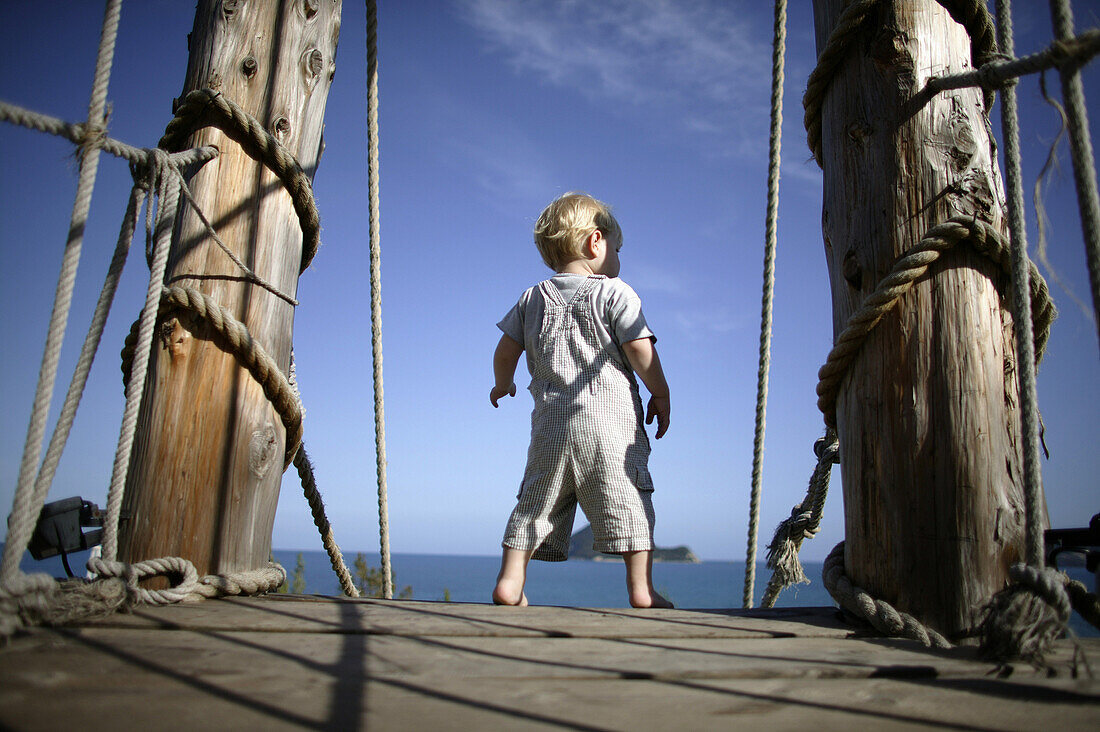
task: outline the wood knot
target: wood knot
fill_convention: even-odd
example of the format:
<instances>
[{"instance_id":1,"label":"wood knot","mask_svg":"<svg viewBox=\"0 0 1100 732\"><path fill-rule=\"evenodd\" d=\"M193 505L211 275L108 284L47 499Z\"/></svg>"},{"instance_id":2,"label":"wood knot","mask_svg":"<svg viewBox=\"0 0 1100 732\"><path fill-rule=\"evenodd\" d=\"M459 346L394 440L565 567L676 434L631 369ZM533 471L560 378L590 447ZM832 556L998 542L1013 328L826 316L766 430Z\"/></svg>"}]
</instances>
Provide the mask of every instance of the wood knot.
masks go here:
<instances>
[{"instance_id":1,"label":"wood knot","mask_svg":"<svg viewBox=\"0 0 1100 732\"><path fill-rule=\"evenodd\" d=\"M320 50L316 48L312 48L303 53L302 60L302 72L309 85L315 84L319 77L324 67L324 57Z\"/></svg>"},{"instance_id":2,"label":"wood knot","mask_svg":"<svg viewBox=\"0 0 1100 732\"><path fill-rule=\"evenodd\" d=\"M248 55L241 61L241 73L248 79L252 79L256 74L258 66L257 62L254 56Z\"/></svg>"},{"instance_id":3,"label":"wood knot","mask_svg":"<svg viewBox=\"0 0 1100 732\"><path fill-rule=\"evenodd\" d=\"M273 134L279 141L281 143L285 144L286 140L290 133L291 129L291 125L288 119L284 116L279 116L274 121L272 128Z\"/></svg>"},{"instance_id":4,"label":"wood knot","mask_svg":"<svg viewBox=\"0 0 1100 732\"><path fill-rule=\"evenodd\" d=\"M307 20L311 20L315 17L319 10L319 0L302 0L302 9Z\"/></svg>"},{"instance_id":5,"label":"wood knot","mask_svg":"<svg viewBox=\"0 0 1100 732\"><path fill-rule=\"evenodd\" d=\"M857 290L861 290L862 286L863 276L862 267L854 249L849 249L843 258L842 267L842 274L851 287Z\"/></svg>"},{"instance_id":6,"label":"wood knot","mask_svg":"<svg viewBox=\"0 0 1100 732\"><path fill-rule=\"evenodd\" d=\"M909 48L909 38L907 34L895 29L887 28L878 33L871 43L869 50L869 56L881 70L898 69L912 71L913 67L913 60Z\"/></svg>"},{"instance_id":7,"label":"wood knot","mask_svg":"<svg viewBox=\"0 0 1100 732\"><path fill-rule=\"evenodd\" d=\"M913 88L915 75L913 57L909 48L910 40L908 34L895 29L885 29L875 37L871 44L869 51L869 56L880 72L885 74L889 73L895 75L896 85L899 92L906 93Z\"/></svg>"},{"instance_id":8,"label":"wood knot","mask_svg":"<svg viewBox=\"0 0 1100 732\"><path fill-rule=\"evenodd\" d=\"M159 327L159 337L163 346L173 361L183 358L186 354L188 345L192 337L191 333L184 327L178 318L173 317L163 322Z\"/></svg>"},{"instance_id":9,"label":"wood knot","mask_svg":"<svg viewBox=\"0 0 1100 732\"><path fill-rule=\"evenodd\" d=\"M234 17L240 9L243 2L243 0L223 0L221 11L223 16L227 21L232 21Z\"/></svg>"},{"instance_id":10,"label":"wood knot","mask_svg":"<svg viewBox=\"0 0 1100 732\"><path fill-rule=\"evenodd\" d=\"M970 120L958 99L953 97L951 112L949 116L948 129L950 137L950 143L948 154L956 170L961 172L969 168L978 148Z\"/></svg>"},{"instance_id":11,"label":"wood knot","mask_svg":"<svg viewBox=\"0 0 1100 732\"><path fill-rule=\"evenodd\" d=\"M249 443L249 471L258 479L262 479L271 467L280 453L277 436L274 427L270 424L265 424L262 428L255 431L251 436Z\"/></svg>"}]
</instances>

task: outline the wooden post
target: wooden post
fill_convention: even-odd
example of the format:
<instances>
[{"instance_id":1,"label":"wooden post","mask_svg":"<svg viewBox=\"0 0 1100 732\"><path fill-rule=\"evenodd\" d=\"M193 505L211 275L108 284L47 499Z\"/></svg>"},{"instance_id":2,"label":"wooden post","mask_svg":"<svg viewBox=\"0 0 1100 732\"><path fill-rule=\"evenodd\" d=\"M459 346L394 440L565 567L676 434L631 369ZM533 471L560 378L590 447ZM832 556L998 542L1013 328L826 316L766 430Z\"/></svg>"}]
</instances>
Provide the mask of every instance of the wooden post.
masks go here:
<instances>
[{"instance_id":1,"label":"wooden post","mask_svg":"<svg viewBox=\"0 0 1100 732\"><path fill-rule=\"evenodd\" d=\"M846 569L853 582L951 637L973 628L982 605L1005 584L1008 564L1024 558L1022 460L1011 316L1007 309L1007 274L965 245L942 257L869 335L836 399L845 507ZM943 92L916 110L905 106L930 77L968 70L971 55L969 35L936 0L883 0L869 15L826 94L822 111L824 176L823 233L833 299L834 333L840 330L900 254L919 241L927 229L956 215L977 216L1007 236L1002 186L991 147L980 89ZM814 0L818 53L824 46L845 4L844 0Z\"/></svg>"},{"instance_id":2,"label":"wooden post","mask_svg":"<svg viewBox=\"0 0 1100 732\"><path fill-rule=\"evenodd\" d=\"M282 423L252 376L212 341L207 326L182 315L161 324L154 342L124 504L131 517L120 526L120 559L128 562L175 554L192 560L199 573L240 571L263 566L270 554L272 529L283 468L285 434ZM339 31L341 0L289 0L254 2L243 0L201 0L197 6L184 92L207 87L219 91L262 123L313 175L322 149L322 126ZM221 155L196 173L190 185L196 199L224 242L257 274L293 298L301 263L302 233L290 197L274 174L250 157L220 130L206 127L191 136L190 145L216 145ZM242 273L205 233L196 215L181 203L181 217L172 246L167 281L203 290L235 315L285 372L289 363L294 312L292 306L262 289L242 282Z\"/></svg>"}]
</instances>

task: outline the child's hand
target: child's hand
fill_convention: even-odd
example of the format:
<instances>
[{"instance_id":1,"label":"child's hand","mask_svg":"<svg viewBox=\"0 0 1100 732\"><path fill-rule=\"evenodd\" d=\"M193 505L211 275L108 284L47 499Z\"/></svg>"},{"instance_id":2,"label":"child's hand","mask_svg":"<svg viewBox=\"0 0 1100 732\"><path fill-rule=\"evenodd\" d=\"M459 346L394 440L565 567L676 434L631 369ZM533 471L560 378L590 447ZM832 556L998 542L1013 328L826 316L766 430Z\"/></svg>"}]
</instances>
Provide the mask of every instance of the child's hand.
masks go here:
<instances>
[{"instance_id":1,"label":"child's hand","mask_svg":"<svg viewBox=\"0 0 1100 732\"><path fill-rule=\"evenodd\" d=\"M514 397L516 393L516 386L514 382L507 389L495 386L491 389L489 397L491 403L494 408L498 408L498 400L505 396L510 396Z\"/></svg>"},{"instance_id":2,"label":"child's hand","mask_svg":"<svg viewBox=\"0 0 1100 732\"><path fill-rule=\"evenodd\" d=\"M668 428L670 419L670 398L667 396L660 397L652 395L648 403L646 418L645 422L648 425L652 423L655 416L657 420L657 430L655 434L655 439L660 439L666 432Z\"/></svg>"}]
</instances>

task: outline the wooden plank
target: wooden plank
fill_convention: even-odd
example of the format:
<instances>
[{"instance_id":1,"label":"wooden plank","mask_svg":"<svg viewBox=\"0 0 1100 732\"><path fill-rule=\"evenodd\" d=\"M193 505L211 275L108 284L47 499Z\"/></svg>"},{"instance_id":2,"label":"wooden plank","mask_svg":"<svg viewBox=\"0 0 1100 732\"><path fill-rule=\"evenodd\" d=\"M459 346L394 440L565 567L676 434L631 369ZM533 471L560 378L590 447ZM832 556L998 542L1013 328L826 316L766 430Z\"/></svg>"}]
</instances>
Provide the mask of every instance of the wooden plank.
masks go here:
<instances>
[{"instance_id":1,"label":"wooden plank","mask_svg":"<svg viewBox=\"0 0 1100 732\"><path fill-rule=\"evenodd\" d=\"M237 598L187 605L141 608L127 615L114 615L95 624L124 628L170 628L196 630L236 630L244 628L272 632L359 633L372 634L474 636L619 637L763 637L808 636L845 637L852 630L840 624L832 608L788 608L769 612L716 610L710 611L565 608L545 606L514 608L489 605L433 602L358 600L319 597L304 601L293 596L270 595L264 598Z\"/></svg>"},{"instance_id":2,"label":"wooden plank","mask_svg":"<svg viewBox=\"0 0 1100 732\"><path fill-rule=\"evenodd\" d=\"M713 729L765 724L777 729L812 726L822 729L880 728L1027 729L1056 724L1059 729L1092 729L1100 719L1099 682L1020 670L1005 680L986 675L989 667L952 654L931 654L903 641L814 638L635 640L548 638L424 638L359 634L157 631L93 627L76 630L46 631L15 641L0 654L0 725L16 729L194 728L419 729L525 728L638 729ZM1085 644L1095 655L1100 641Z\"/></svg>"}]
</instances>

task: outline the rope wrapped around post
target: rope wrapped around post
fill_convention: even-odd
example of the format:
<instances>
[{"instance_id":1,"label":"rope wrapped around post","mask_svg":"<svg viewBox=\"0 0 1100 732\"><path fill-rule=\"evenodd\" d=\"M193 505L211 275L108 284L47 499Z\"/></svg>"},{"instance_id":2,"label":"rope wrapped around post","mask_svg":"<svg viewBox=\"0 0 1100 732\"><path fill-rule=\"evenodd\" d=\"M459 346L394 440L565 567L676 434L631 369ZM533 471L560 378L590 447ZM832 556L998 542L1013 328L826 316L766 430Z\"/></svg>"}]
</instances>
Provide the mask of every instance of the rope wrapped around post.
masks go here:
<instances>
[{"instance_id":1,"label":"rope wrapped around post","mask_svg":"<svg viewBox=\"0 0 1100 732\"><path fill-rule=\"evenodd\" d=\"M823 568L823 582L832 596L842 608L872 625L876 630L887 636L909 638L929 647L950 648L952 644L939 633L923 624L911 615L896 610L890 604L875 598L861 588L853 584L844 571L844 541L835 546L826 559Z\"/></svg>"},{"instance_id":2,"label":"rope wrapped around post","mask_svg":"<svg viewBox=\"0 0 1100 732\"><path fill-rule=\"evenodd\" d=\"M843 10L825 47L819 55L817 64L807 81L807 87L803 97L804 125L807 131L807 143L818 165L823 166L821 143L821 110L825 95L840 65L847 57L868 16L880 4L881 0L852 0ZM938 0L954 19L965 27L971 39L971 55L973 65L979 67L995 58L997 51L992 19L982 0ZM987 112L993 105L993 91L987 90L985 104Z\"/></svg>"},{"instance_id":3,"label":"rope wrapped around post","mask_svg":"<svg viewBox=\"0 0 1100 732\"><path fill-rule=\"evenodd\" d=\"M88 559L88 569L100 578L114 578L123 580L139 603L157 605L199 601L203 599L233 595L257 595L275 590L286 581L286 572L282 566L273 562L262 568L218 575L206 575L200 578L191 562L180 557L164 557L130 564L98 558ZM158 576L177 581L172 587L160 590L149 590L139 586L140 580Z\"/></svg>"},{"instance_id":4,"label":"rope wrapped around post","mask_svg":"<svg viewBox=\"0 0 1100 732\"><path fill-rule=\"evenodd\" d=\"M281 181L291 196L303 233L303 248L300 272L305 272L320 246L320 224L310 179L296 159L262 124L221 93L210 89L199 89L186 94L175 109L176 115L166 128L158 147L171 151L182 147L188 136L197 129L207 126L215 126L240 145L244 151L256 160L264 162Z\"/></svg>"},{"instance_id":5,"label":"rope wrapped around post","mask_svg":"<svg viewBox=\"0 0 1100 732\"><path fill-rule=\"evenodd\" d=\"M842 381L868 334L894 306L898 300L946 250L965 242L1011 274L1009 249L1000 234L987 223L962 217L957 217L930 229L918 243L898 259L891 271L851 317L819 372L818 403L828 425L835 426L835 401ZM827 589L840 604L884 633L896 635L900 632L927 645L925 638L932 638L932 645L938 645L940 636L931 629L916 630L919 621L904 613L899 613L884 601L864 598L865 591L853 585L844 575L842 541L826 561L823 576ZM1056 312L1045 282L1033 264L1028 260L1030 300L1033 321L1036 364L1042 358ZM903 619L900 626L894 617Z\"/></svg>"},{"instance_id":6,"label":"rope wrapped around post","mask_svg":"<svg viewBox=\"0 0 1100 732\"><path fill-rule=\"evenodd\" d=\"M874 292L865 299L861 307L852 314L819 372L818 405L828 425L835 426L835 404L838 391L850 365L861 348L867 335L895 305L898 301L943 253L963 242L968 243L979 253L994 261L1006 272L1010 272L1010 252L1000 233L986 222L965 217L953 217L946 222L929 229L921 240L897 260L890 272L879 283ZM1057 313L1046 284L1033 263L1028 262L1031 307L1034 321L1035 363L1041 362L1052 325Z\"/></svg>"},{"instance_id":7,"label":"rope wrapped around post","mask_svg":"<svg viewBox=\"0 0 1100 732\"><path fill-rule=\"evenodd\" d=\"M158 320L165 318L174 310L181 310L192 314L208 325L216 335L218 344L235 355L243 367L247 369L261 386L278 413L287 433L284 470L290 465L302 439L303 430L301 406L295 397L287 377L259 343L253 339L245 326L210 296L190 287L175 285L163 288ZM122 368L124 383L129 383L137 338L137 323L135 323L126 339L122 354Z\"/></svg>"}]
</instances>

